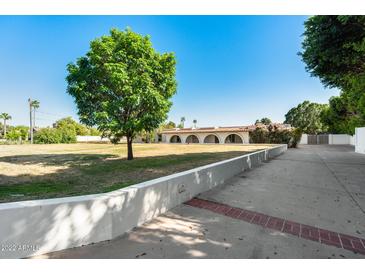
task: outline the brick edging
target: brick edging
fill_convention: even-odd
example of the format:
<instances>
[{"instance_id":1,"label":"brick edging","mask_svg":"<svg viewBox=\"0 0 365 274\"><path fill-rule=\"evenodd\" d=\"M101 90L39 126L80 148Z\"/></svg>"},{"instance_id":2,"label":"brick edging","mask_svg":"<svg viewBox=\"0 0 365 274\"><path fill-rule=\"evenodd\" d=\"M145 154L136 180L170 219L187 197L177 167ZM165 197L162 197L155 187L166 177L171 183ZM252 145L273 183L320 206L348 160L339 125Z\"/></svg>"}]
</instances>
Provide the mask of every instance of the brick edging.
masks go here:
<instances>
[{"instance_id":1,"label":"brick edging","mask_svg":"<svg viewBox=\"0 0 365 274\"><path fill-rule=\"evenodd\" d=\"M324 244L334 246L365 255L365 239L360 238L311 226L272 216L266 215L261 213L239 208L229 206L229 205L219 203L207 200L196 198L194 198L184 203L194 207L201 208L223 215L236 219L242 220L246 222L282 232Z\"/></svg>"}]
</instances>

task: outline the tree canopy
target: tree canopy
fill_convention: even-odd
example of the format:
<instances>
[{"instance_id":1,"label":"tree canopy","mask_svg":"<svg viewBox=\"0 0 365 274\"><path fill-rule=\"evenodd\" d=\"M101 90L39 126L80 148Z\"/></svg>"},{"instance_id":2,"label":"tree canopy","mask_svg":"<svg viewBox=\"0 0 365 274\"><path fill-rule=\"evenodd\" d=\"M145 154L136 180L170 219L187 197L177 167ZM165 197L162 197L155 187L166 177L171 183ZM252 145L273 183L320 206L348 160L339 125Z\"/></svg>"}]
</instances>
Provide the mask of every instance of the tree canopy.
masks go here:
<instances>
[{"instance_id":1,"label":"tree canopy","mask_svg":"<svg viewBox=\"0 0 365 274\"><path fill-rule=\"evenodd\" d=\"M332 98L329 103L329 109L324 114L324 120L329 124L329 128L336 133L348 133L353 134L356 126L365 126L365 16L311 16L305 23L304 41L302 42L303 51L299 53L306 65L307 71L313 76L318 77L326 87L337 88L341 90L340 96ZM335 125L338 121L341 125Z\"/></svg>"},{"instance_id":2,"label":"tree canopy","mask_svg":"<svg viewBox=\"0 0 365 274\"><path fill-rule=\"evenodd\" d=\"M53 126L55 127L53 128L64 129L68 129L74 132L76 134L74 135L85 136L89 135L92 136L100 136L101 134L97 129L90 127L88 127L73 120L72 117L66 117L56 121Z\"/></svg>"},{"instance_id":3,"label":"tree canopy","mask_svg":"<svg viewBox=\"0 0 365 274\"><path fill-rule=\"evenodd\" d=\"M325 104L314 103L307 101L303 101L305 102L301 103L296 107L291 108L285 116L285 121L283 122L289 124L292 126L301 129L302 133L313 134L321 133L327 131L327 127L322 120L323 111L324 111L329 107Z\"/></svg>"},{"instance_id":4,"label":"tree canopy","mask_svg":"<svg viewBox=\"0 0 365 274\"><path fill-rule=\"evenodd\" d=\"M76 63L72 63L67 66L68 74L67 79L68 85L67 92L73 96L77 105L80 121L90 126L95 126L115 142L119 141L121 137L126 136L128 145L128 159L133 159L132 141L135 136L143 131L153 131L167 118L167 114L172 104L170 98L175 94L177 85L175 77L175 71L176 61L173 53L158 53L153 47L149 36L143 36L128 29L121 31L117 29L111 29L110 35L101 37L91 41L89 50L85 56L79 58Z\"/></svg>"},{"instance_id":5,"label":"tree canopy","mask_svg":"<svg viewBox=\"0 0 365 274\"><path fill-rule=\"evenodd\" d=\"M265 125L270 125L272 123L271 119L270 119L266 117L263 117L265 118L261 118L259 121L259 119L255 121L255 124L261 123Z\"/></svg>"}]
</instances>

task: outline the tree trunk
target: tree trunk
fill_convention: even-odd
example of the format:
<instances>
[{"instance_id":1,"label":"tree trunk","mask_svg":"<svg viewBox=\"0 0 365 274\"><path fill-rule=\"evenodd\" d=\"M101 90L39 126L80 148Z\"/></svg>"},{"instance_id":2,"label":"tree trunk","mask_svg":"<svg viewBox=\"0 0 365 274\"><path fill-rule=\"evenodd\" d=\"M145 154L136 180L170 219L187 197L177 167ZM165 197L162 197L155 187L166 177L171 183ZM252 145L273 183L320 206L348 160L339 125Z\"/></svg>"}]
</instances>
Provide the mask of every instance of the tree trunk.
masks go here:
<instances>
[{"instance_id":1,"label":"tree trunk","mask_svg":"<svg viewBox=\"0 0 365 274\"><path fill-rule=\"evenodd\" d=\"M133 155L132 144L133 138L129 136L127 136L127 147L128 155L127 159L129 160L133 160Z\"/></svg>"}]
</instances>

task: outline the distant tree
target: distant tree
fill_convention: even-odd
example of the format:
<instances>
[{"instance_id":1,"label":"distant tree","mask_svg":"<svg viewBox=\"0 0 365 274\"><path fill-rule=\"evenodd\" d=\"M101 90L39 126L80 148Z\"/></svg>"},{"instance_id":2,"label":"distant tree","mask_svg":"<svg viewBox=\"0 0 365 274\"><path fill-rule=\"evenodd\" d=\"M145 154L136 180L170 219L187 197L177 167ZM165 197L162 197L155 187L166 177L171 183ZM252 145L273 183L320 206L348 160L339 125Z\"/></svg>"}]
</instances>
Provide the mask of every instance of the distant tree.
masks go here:
<instances>
[{"instance_id":1,"label":"distant tree","mask_svg":"<svg viewBox=\"0 0 365 274\"><path fill-rule=\"evenodd\" d=\"M75 64L69 64L67 68L68 72L67 80L68 84L67 92L73 96L76 102L81 122L89 126L96 126L116 144L124 135L127 139L128 161L133 159L132 143L135 136L143 131L150 132L157 128L167 117L168 112L172 104L170 98L176 93L175 67L176 61L173 53L167 53L161 54L154 50L149 37L140 35L128 29L124 31L112 29L109 36L103 36L90 42L90 49L86 56L79 58Z\"/></svg>"},{"instance_id":2,"label":"distant tree","mask_svg":"<svg viewBox=\"0 0 365 274\"><path fill-rule=\"evenodd\" d=\"M265 125L270 125L272 122L269 118L265 117L259 120L256 120L255 124L261 123Z\"/></svg>"},{"instance_id":3,"label":"distant tree","mask_svg":"<svg viewBox=\"0 0 365 274\"><path fill-rule=\"evenodd\" d=\"M42 128L35 133L34 138L34 142L37 144L51 144L64 143L65 140L67 140L66 135L65 137L62 131L62 130L56 128L52 128L46 127L48 128Z\"/></svg>"},{"instance_id":4,"label":"distant tree","mask_svg":"<svg viewBox=\"0 0 365 274\"><path fill-rule=\"evenodd\" d=\"M160 134L162 131L176 128L176 124L172 121L168 121L170 122L165 122L163 123L156 129L154 133L156 134Z\"/></svg>"},{"instance_id":5,"label":"distant tree","mask_svg":"<svg viewBox=\"0 0 365 274\"><path fill-rule=\"evenodd\" d=\"M165 123L163 127L165 128L163 129L171 129L176 128L176 124L172 121L167 122L166 125Z\"/></svg>"},{"instance_id":6,"label":"distant tree","mask_svg":"<svg viewBox=\"0 0 365 274\"><path fill-rule=\"evenodd\" d=\"M60 119L56 121L53 125L54 128L70 128L75 131L75 135L76 134L76 130L77 122L70 117L67 117Z\"/></svg>"},{"instance_id":7,"label":"distant tree","mask_svg":"<svg viewBox=\"0 0 365 274\"><path fill-rule=\"evenodd\" d=\"M14 141L18 141L19 139L24 140L24 141L28 139L29 127L25 126L16 126L14 127L10 127L7 134L7 139Z\"/></svg>"},{"instance_id":8,"label":"distant tree","mask_svg":"<svg viewBox=\"0 0 365 274\"><path fill-rule=\"evenodd\" d=\"M92 136L100 136L102 135L100 131L97 129L93 127L89 127L88 130L89 128L89 135Z\"/></svg>"},{"instance_id":9,"label":"distant tree","mask_svg":"<svg viewBox=\"0 0 365 274\"><path fill-rule=\"evenodd\" d=\"M303 103L298 104L298 106L293 108L289 110L285 117L286 118L284 122L296 128L300 128L303 133L314 134L328 131L327 130L326 126L323 122L322 117L323 110L324 112L328 106L326 104L322 104L312 103L308 101L304 101Z\"/></svg>"},{"instance_id":10,"label":"distant tree","mask_svg":"<svg viewBox=\"0 0 365 274\"><path fill-rule=\"evenodd\" d=\"M3 136L5 140L6 138L7 128L6 121L10 120L13 118L7 113L4 113L0 114L0 119L3 119Z\"/></svg>"},{"instance_id":11,"label":"distant tree","mask_svg":"<svg viewBox=\"0 0 365 274\"><path fill-rule=\"evenodd\" d=\"M293 148L297 147L297 145L301 138L302 133L300 129L296 128L297 129L280 129L279 127L270 125L269 127L258 127L250 133L249 138L250 136L250 143L260 143L283 144L288 144L288 147Z\"/></svg>"},{"instance_id":12,"label":"distant tree","mask_svg":"<svg viewBox=\"0 0 365 274\"><path fill-rule=\"evenodd\" d=\"M302 45L303 51L299 54L306 65L307 71L313 76L318 77L326 87L337 88L342 91L339 97L331 99L325 118L329 125L330 130L339 133L348 133L353 134L356 126L365 126L365 27L365 16L311 16L305 23L304 41ZM336 120L333 119L337 119L340 123L336 125Z\"/></svg>"},{"instance_id":13,"label":"distant tree","mask_svg":"<svg viewBox=\"0 0 365 274\"><path fill-rule=\"evenodd\" d=\"M328 126L328 131L332 133L344 134L348 134L353 135L356 127L360 127L365 124L363 124L363 119L357 115L353 115L353 114L350 110L349 112L348 103L346 98L345 93L340 96L334 96L330 98L329 103L329 107L324 110L322 114L322 122Z\"/></svg>"},{"instance_id":14,"label":"distant tree","mask_svg":"<svg viewBox=\"0 0 365 274\"><path fill-rule=\"evenodd\" d=\"M75 143L77 139L76 138L77 132L76 134L76 129L78 125L79 124L70 117L66 117L59 120L55 122L54 127L56 130L57 128L60 138L61 138L59 142L62 143ZM44 133L48 134L52 131L44 131ZM59 135L55 134L56 135L58 136Z\"/></svg>"},{"instance_id":15,"label":"distant tree","mask_svg":"<svg viewBox=\"0 0 365 274\"><path fill-rule=\"evenodd\" d=\"M196 128L197 122L197 120L195 119L193 120L194 128Z\"/></svg>"}]
</instances>

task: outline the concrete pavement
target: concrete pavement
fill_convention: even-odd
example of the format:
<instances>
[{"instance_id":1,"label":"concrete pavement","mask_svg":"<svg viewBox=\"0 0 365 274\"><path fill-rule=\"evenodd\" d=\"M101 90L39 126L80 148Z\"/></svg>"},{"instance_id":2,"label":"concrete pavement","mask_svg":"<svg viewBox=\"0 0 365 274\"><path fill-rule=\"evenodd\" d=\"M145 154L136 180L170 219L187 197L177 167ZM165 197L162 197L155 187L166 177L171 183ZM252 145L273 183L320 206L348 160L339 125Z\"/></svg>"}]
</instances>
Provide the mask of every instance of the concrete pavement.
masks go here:
<instances>
[{"instance_id":1,"label":"concrete pavement","mask_svg":"<svg viewBox=\"0 0 365 274\"><path fill-rule=\"evenodd\" d=\"M365 155L355 154L352 146L307 146L293 149L253 170L240 174L229 180L223 185L200 195L200 198L285 219L350 235L365 239ZM311 241L201 209L185 205L180 205L169 212L119 238L107 242L56 252L42 256L50 258L365 258L363 255L339 248Z\"/></svg>"}]
</instances>

